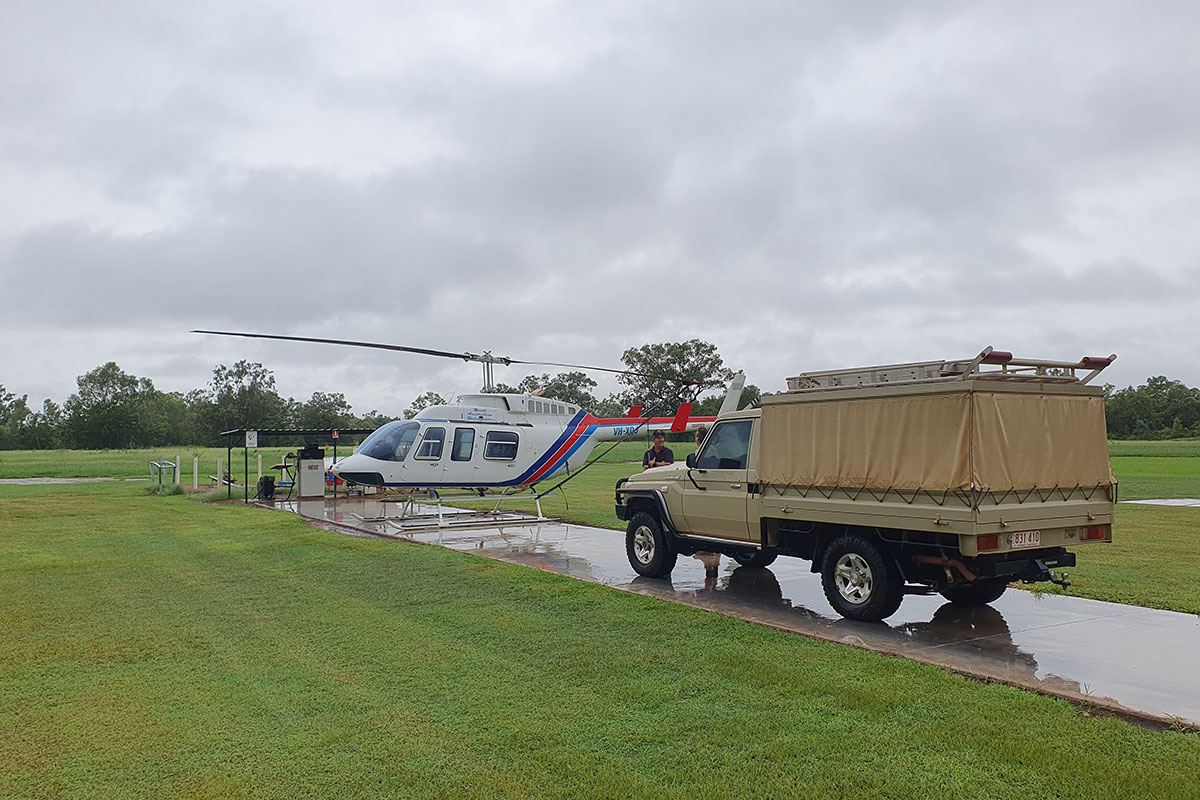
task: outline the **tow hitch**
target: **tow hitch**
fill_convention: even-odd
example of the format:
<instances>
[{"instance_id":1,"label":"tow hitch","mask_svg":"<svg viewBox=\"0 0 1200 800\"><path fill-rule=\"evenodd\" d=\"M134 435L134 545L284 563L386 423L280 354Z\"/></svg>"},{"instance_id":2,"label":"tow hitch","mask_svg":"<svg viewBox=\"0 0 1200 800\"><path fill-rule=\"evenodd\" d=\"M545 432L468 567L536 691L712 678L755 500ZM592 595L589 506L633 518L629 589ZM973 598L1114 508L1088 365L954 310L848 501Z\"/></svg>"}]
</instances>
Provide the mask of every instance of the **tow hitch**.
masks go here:
<instances>
[{"instance_id":1,"label":"tow hitch","mask_svg":"<svg viewBox=\"0 0 1200 800\"><path fill-rule=\"evenodd\" d=\"M1047 566L1042 559L1035 559L1035 563L1038 570L1041 574L1036 580L1047 580L1065 588L1071 586L1066 572L1062 572L1061 575L1057 575L1051 570Z\"/></svg>"}]
</instances>

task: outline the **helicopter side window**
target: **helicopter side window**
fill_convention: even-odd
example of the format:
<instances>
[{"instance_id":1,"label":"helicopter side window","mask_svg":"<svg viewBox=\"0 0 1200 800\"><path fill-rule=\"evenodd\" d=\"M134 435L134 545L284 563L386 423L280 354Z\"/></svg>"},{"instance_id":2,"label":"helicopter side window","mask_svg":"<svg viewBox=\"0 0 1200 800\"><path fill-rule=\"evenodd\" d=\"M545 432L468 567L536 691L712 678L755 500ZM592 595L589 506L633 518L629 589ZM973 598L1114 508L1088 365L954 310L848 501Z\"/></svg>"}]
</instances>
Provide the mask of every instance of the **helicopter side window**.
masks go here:
<instances>
[{"instance_id":1,"label":"helicopter side window","mask_svg":"<svg viewBox=\"0 0 1200 800\"><path fill-rule=\"evenodd\" d=\"M445 429L440 427L427 427L417 452L414 457L423 460L437 460L441 458L445 437Z\"/></svg>"},{"instance_id":2,"label":"helicopter side window","mask_svg":"<svg viewBox=\"0 0 1200 800\"><path fill-rule=\"evenodd\" d=\"M416 438L420 428L418 422L401 420L385 424L366 438L356 451L359 453L376 459L400 462L404 460Z\"/></svg>"},{"instance_id":3,"label":"helicopter side window","mask_svg":"<svg viewBox=\"0 0 1200 800\"><path fill-rule=\"evenodd\" d=\"M704 469L746 469L752 422L748 420L717 424L706 438L696 462L697 467Z\"/></svg>"},{"instance_id":4,"label":"helicopter side window","mask_svg":"<svg viewBox=\"0 0 1200 800\"><path fill-rule=\"evenodd\" d=\"M495 460L513 460L517 457L519 437L517 433L508 431L489 431L486 436L484 454L484 459Z\"/></svg>"},{"instance_id":5,"label":"helicopter side window","mask_svg":"<svg viewBox=\"0 0 1200 800\"><path fill-rule=\"evenodd\" d=\"M455 430L451 454L451 461L469 461L472 457L475 432L474 428L456 428Z\"/></svg>"}]
</instances>

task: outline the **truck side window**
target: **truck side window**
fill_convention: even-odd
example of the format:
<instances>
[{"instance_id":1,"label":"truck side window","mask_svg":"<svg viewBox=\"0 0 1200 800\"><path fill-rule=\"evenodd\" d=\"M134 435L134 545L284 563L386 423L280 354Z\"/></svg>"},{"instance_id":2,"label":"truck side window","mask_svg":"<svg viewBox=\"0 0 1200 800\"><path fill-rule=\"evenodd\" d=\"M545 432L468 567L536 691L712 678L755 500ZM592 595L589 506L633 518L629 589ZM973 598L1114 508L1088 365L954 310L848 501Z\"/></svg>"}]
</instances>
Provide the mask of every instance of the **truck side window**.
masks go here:
<instances>
[{"instance_id":1,"label":"truck side window","mask_svg":"<svg viewBox=\"0 0 1200 800\"><path fill-rule=\"evenodd\" d=\"M518 433L506 431L490 431L486 434L484 454L484 459L495 460L515 460L518 450Z\"/></svg>"},{"instance_id":2,"label":"truck side window","mask_svg":"<svg viewBox=\"0 0 1200 800\"><path fill-rule=\"evenodd\" d=\"M451 461L469 461L472 457L475 432L474 428L456 428L454 436L451 457Z\"/></svg>"},{"instance_id":3,"label":"truck side window","mask_svg":"<svg viewBox=\"0 0 1200 800\"><path fill-rule=\"evenodd\" d=\"M442 454L445 435L445 429L440 427L430 427L425 430L423 437L414 458L424 460L439 460Z\"/></svg>"},{"instance_id":4,"label":"truck side window","mask_svg":"<svg viewBox=\"0 0 1200 800\"><path fill-rule=\"evenodd\" d=\"M745 469L747 465L752 423L751 419L740 421L718 423L709 434L697 460L697 467L704 469Z\"/></svg>"}]
</instances>

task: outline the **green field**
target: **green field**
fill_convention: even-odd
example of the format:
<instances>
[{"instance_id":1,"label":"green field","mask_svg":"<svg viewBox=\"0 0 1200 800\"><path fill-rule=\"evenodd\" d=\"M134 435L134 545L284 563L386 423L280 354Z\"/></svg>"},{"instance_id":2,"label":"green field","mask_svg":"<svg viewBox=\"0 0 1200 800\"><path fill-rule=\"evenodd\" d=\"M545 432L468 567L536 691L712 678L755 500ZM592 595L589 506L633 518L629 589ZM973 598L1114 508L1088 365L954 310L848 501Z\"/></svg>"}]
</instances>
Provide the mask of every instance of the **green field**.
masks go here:
<instances>
[{"instance_id":1,"label":"green field","mask_svg":"<svg viewBox=\"0 0 1200 800\"><path fill-rule=\"evenodd\" d=\"M1110 455L1114 457L1123 456L1156 456L1195 457L1200 456L1200 439L1192 438L1151 441L1123 440L1109 440L1109 447Z\"/></svg>"},{"instance_id":2,"label":"green field","mask_svg":"<svg viewBox=\"0 0 1200 800\"><path fill-rule=\"evenodd\" d=\"M1079 566L1070 572L1074 585L1067 590L1041 583L1039 590L1200 614L1200 585L1194 577L1200 568L1200 509L1143 507L1120 504L1117 508L1114 543L1085 545L1077 548ZM1200 497L1200 440L1177 440L1161 442L1110 442L1114 472L1120 482L1120 499ZM645 442L629 440L605 455L608 444L602 444L593 454L603 458L542 501L544 512L580 523L613 528L622 527L613 512L613 488L617 479L638 471ZM147 459L174 456L160 451L0 451L0 477L22 477L31 475L74 476L145 476ZM266 449L251 452L251 481L256 477L256 453L263 452L264 468L280 460L284 450ZM225 458L225 450L202 450L203 475L216 473L216 458ZM178 448L185 461L184 484L189 486L191 449ZM695 448L690 442L671 445L680 460ZM242 452L234 449L235 474L240 477ZM545 491L556 481L540 486Z\"/></svg>"},{"instance_id":3,"label":"green field","mask_svg":"<svg viewBox=\"0 0 1200 800\"><path fill-rule=\"evenodd\" d=\"M1090 715L1069 704L1002 686L980 684L932 667L805 638L587 583L434 547L343 536L308 527L291 515L238 506L209 506L184 497L153 497L133 483L0 488L0 797L712 797L933 797L988 798L1195 797L1200 790L1200 736L1147 730Z\"/></svg>"},{"instance_id":4,"label":"green field","mask_svg":"<svg viewBox=\"0 0 1200 800\"><path fill-rule=\"evenodd\" d=\"M244 479L246 451L236 447L232 452L232 467L229 466L226 448L166 447L161 448L126 450L68 450L0 451L0 478L49 477L63 478L89 477L143 478L151 475L150 461L181 460L181 483L189 487L192 482L193 458L199 457L200 485L204 484L217 473L218 459L239 481ZM282 462L285 453L294 452L294 448L262 448L248 451L251 482L257 479L257 458L261 453L264 474L279 475L269 467Z\"/></svg>"}]
</instances>

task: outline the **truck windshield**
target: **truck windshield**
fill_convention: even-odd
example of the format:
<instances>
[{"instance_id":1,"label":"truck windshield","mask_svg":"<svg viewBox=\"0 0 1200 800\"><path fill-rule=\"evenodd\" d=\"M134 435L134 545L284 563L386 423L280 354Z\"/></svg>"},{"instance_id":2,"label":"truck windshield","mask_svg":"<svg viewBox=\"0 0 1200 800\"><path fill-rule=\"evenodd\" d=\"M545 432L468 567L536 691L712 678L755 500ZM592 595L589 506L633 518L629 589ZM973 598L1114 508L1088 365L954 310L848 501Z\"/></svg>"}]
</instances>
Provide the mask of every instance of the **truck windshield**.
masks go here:
<instances>
[{"instance_id":1,"label":"truck windshield","mask_svg":"<svg viewBox=\"0 0 1200 800\"><path fill-rule=\"evenodd\" d=\"M404 460L417 437L420 427L418 422L401 420L386 424L373 433L359 446L357 453L378 459L400 462Z\"/></svg>"}]
</instances>

